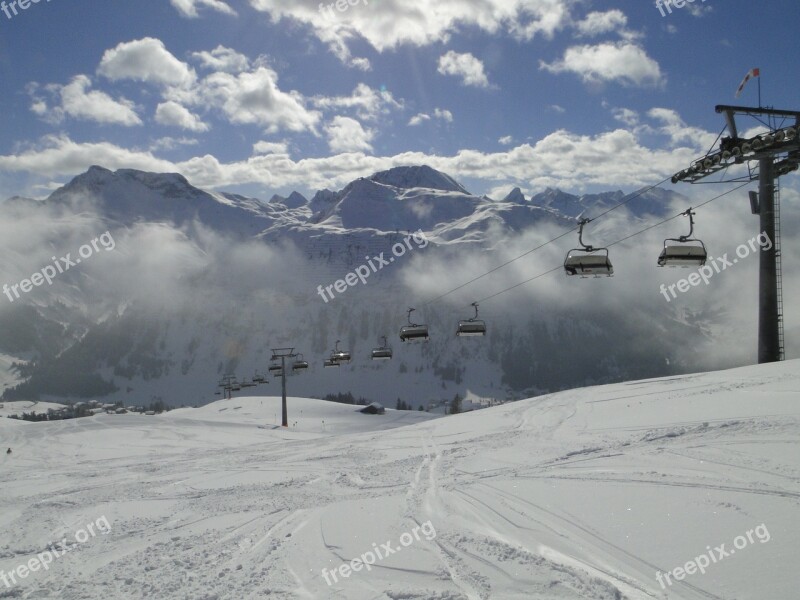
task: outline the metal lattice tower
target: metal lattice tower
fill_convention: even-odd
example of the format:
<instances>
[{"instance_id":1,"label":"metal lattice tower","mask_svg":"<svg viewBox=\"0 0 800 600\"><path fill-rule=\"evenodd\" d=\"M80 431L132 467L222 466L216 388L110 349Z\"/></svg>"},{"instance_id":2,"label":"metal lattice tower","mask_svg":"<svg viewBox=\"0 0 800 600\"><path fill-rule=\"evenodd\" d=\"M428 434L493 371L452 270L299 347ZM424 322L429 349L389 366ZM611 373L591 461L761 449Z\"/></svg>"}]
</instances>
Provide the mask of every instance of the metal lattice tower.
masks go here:
<instances>
[{"instance_id":1,"label":"metal lattice tower","mask_svg":"<svg viewBox=\"0 0 800 600\"><path fill-rule=\"evenodd\" d=\"M725 115L729 136L721 139L719 149L711 151L672 177L672 182L708 183L759 182L759 194L751 193L752 211L760 217L760 233L765 235L773 242L769 250L763 248L760 254L759 291L758 363L781 361L784 357L783 304L780 241L780 211L779 178L800 168L800 111L718 105L715 112ZM739 138L736 116L748 116L769 131L748 139ZM728 169L740 165L747 166L746 173L726 177ZM722 177L712 182L705 180L710 176L719 173ZM757 169L750 165L757 162ZM794 122L787 127L787 121Z\"/></svg>"},{"instance_id":2,"label":"metal lattice tower","mask_svg":"<svg viewBox=\"0 0 800 600\"><path fill-rule=\"evenodd\" d=\"M781 241L780 206L780 187L777 181L774 189L775 203L775 237L774 242L775 251L776 273L777 306L778 314L778 331L779 353L779 360L785 360L784 316L783 298L782 291L782 264Z\"/></svg>"}]
</instances>

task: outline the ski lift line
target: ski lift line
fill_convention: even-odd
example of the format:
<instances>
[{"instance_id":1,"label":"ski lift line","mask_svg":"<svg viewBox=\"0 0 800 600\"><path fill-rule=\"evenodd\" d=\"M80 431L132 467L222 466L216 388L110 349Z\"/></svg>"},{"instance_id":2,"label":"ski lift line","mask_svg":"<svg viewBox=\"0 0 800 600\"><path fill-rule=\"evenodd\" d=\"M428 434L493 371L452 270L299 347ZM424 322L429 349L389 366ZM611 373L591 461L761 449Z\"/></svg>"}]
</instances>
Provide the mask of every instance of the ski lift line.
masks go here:
<instances>
[{"instance_id":1,"label":"ski lift line","mask_svg":"<svg viewBox=\"0 0 800 600\"><path fill-rule=\"evenodd\" d=\"M578 227L573 228L542 244L520 255L505 262L474 278L420 305L425 307L436 302L453 293L495 272L516 261L521 259L546 246L576 231ZM643 195L653 189L671 180L670 176L653 185L644 188L622 200L616 205L599 214L589 221L594 221L602 217L633 200Z\"/></svg>"},{"instance_id":2,"label":"ski lift line","mask_svg":"<svg viewBox=\"0 0 800 600\"><path fill-rule=\"evenodd\" d=\"M492 295L482 299L478 301L479 304L483 303L500 295L524 285L551 273L562 270L564 265L560 265L550 270L542 273L541 273L529 279L514 285L510 287L500 291Z\"/></svg>"},{"instance_id":3,"label":"ski lift line","mask_svg":"<svg viewBox=\"0 0 800 600\"><path fill-rule=\"evenodd\" d=\"M595 221L635 199L671 180L671 176L670 176L653 185L646 187L625 199L621 201L616 205L611 207L589 221Z\"/></svg>"},{"instance_id":4,"label":"ski lift line","mask_svg":"<svg viewBox=\"0 0 800 600\"><path fill-rule=\"evenodd\" d=\"M509 287L477 301L480 304L535 280L554 272L562 270L564 266L560 265L548 271L539 274L531 278ZM611 247L673 220L685 215L687 211L682 212L647 227L607 245L606 247ZM745 183L706 201L691 209L696 210L710 203L736 191L750 184L750 182Z\"/></svg>"},{"instance_id":5,"label":"ski lift line","mask_svg":"<svg viewBox=\"0 0 800 600\"><path fill-rule=\"evenodd\" d=\"M436 302L449 295L477 281L534 252L572 233L577 230L577 226L548 241L543 243L536 247L491 269L479 276L427 302L422 304L423 307Z\"/></svg>"}]
</instances>

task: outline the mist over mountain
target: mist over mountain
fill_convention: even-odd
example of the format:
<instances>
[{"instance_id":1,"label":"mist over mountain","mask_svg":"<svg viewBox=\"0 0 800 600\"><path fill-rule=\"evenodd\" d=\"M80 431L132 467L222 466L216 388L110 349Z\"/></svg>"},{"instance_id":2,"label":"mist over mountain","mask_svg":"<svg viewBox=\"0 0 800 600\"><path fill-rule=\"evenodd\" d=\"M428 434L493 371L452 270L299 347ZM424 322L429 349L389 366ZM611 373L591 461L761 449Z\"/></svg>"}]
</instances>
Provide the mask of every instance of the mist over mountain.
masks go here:
<instances>
[{"instance_id":1,"label":"mist over mountain","mask_svg":"<svg viewBox=\"0 0 800 600\"><path fill-rule=\"evenodd\" d=\"M622 191L577 196L552 188L528 198L517 188L500 200L472 195L450 176L425 166L396 168L351 182L339 191L321 190L309 199L296 192L266 200L195 188L181 175L93 167L41 201L13 197L0 205L4 262L0 284L15 284L108 231L115 248L100 248L79 264L18 298L0 297L0 379L4 399L57 400L95 397L137 405L161 399L172 405L211 402L219 376L234 371L241 379L266 370L273 347L295 347L313 367L289 381L292 395L315 396L347 391L393 405L396 395L415 406L456 394L505 399L585 385L698 370L745 362L750 350L719 357L708 350L731 339L730 314L717 296L696 290L693 306L666 302L657 290L673 273L653 268L663 234L652 232L612 249L617 276L607 279L566 278L561 271L538 277L562 263L566 250L577 245L577 234L552 243L547 242L576 226L578 218L602 214L626 198ZM585 239L599 247L688 206L688 198L656 187L586 228ZM416 307L414 318L430 325L432 339L423 345L401 344L397 334L409 307ZM486 339L456 338L456 320L474 315L469 303L481 299L480 316L489 322ZM339 293L334 282L382 255L387 264ZM321 367L337 340L354 355L353 363L335 369ZM395 350L394 360L376 365L368 354L385 335ZM436 301L429 301L540 245L539 250ZM491 298L497 292L534 278L531 283ZM739 277L751 276L750 267L740 267Z\"/></svg>"}]
</instances>

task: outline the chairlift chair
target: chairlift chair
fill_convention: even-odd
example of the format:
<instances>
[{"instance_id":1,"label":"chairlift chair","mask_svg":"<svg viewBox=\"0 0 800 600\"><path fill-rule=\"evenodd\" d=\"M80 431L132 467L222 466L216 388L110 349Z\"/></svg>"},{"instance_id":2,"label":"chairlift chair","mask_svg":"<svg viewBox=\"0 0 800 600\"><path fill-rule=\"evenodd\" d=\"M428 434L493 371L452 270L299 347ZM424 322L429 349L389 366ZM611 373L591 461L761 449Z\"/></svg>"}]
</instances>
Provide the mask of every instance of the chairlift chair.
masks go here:
<instances>
[{"instance_id":1,"label":"chairlift chair","mask_svg":"<svg viewBox=\"0 0 800 600\"><path fill-rule=\"evenodd\" d=\"M303 359L303 355L299 354L297 358L292 365L292 371L295 372L308 369L309 367L309 363Z\"/></svg>"},{"instance_id":2,"label":"chairlift chair","mask_svg":"<svg viewBox=\"0 0 800 600\"><path fill-rule=\"evenodd\" d=\"M595 248L590 245L585 244L582 240L583 229L586 223L590 222L590 219L583 218L580 223L579 234L579 243L584 247L570 250L567 255L564 264L565 271L568 276L579 275L586 277L590 275L598 276L605 275L609 277L613 275L613 268L609 256L609 252L607 248Z\"/></svg>"},{"instance_id":3,"label":"chairlift chair","mask_svg":"<svg viewBox=\"0 0 800 600\"><path fill-rule=\"evenodd\" d=\"M263 384L267 383L267 381L265 377L257 372L256 370L255 376L254 374L252 381L257 384Z\"/></svg>"},{"instance_id":4,"label":"chairlift chair","mask_svg":"<svg viewBox=\"0 0 800 600\"><path fill-rule=\"evenodd\" d=\"M338 345L341 340L337 340L333 351L330 358L340 364L347 363L351 362L351 355L349 351L339 350Z\"/></svg>"},{"instance_id":5,"label":"chairlift chair","mask_svg":"<svg viewBox=\"0 0 800 600\"><path fill-rule=\"evenodd\" d=\"M256 383L249 381L248 382L245 378L240 384L241 388L247 388L256 387L257 385Z\"/></svg>"},{"instance_id":6,"label":"chairlift chair","mask_svg":"<svg viewBox=\"0 0 800 600\"><path fill-rule=\"evenodd\" d=\"M326 368L335 367L339 367L340 365L337 361L332 358L329 358L324 360L324 367Z\"/></svg>"},{"instance_id":7,"label":"chairlift chair","mask_svg":"<svg viewBox=\"0 0 800 600\"><path fill-rule=\"evenodd\" d=\"M707 251L705 245L701 240L692 238L694 223L694 211L690 208L682 214L689 217L690 221L690 231L688 235L677 238L669 238L664 241L664 247L658 259L658 266L680 267L703 266L707 260ZM675 244L669 244L669 242L675 242Z\"/></svg>"},{"instance_id":8,"label":"chairlift chair","mask_svg":"<svg viewBox=\"0 0 800 600\"><path fill-rule=\"evenodd\" d=\"M230 390L235 391L240 391L241 389L241 385L237 383L235 383L230 386Z\"/></svg>"},{"instance_id":9,"label":"chairlift chair","mask_svg":"<svg viewBox=\"0 0 800 600\"><path fill-rule=\"evenodd\" d=\"M386 336L382 336L383 344L382 346L373 349L371 353L371 360L388 360L392 359L393 353L391 347L388 346Z\"/></svg>"},{"instance_id":10,"label":"chairlift chair","mask_svg":"<svg viewBox=\"0 0 800 600\"><path fill-rule=\"evenodd\" d=\"M475 313L474 317L466 320L459 320L458 325L456 336L485 336L486 332L486 326L485 321L478 319L478 303L474 302L472 305L475 309Z\"/></svg>"},{"instance_id":11,"label":"chairlift chair","mask_svg":"<svg viewBox=\"0 0 800 600\"><path fill-rule=\"evenodd\" d=\"M268 369L269 373L276 377L278 377L282 376L283 372L282 371L282 365L278 364L273 364L268 367Z\"/></svg>"},{"instance_id":12,"label":"chairlift chair","mask_svg":"<svg viewBox=\"0 0 800 600\"><path fill-rule=\"evenodd\" d=\"M416 310L413 308L408 308L408 325L402 327L400 331L400 338L402 342L409 341L426 341L429 339L428 326L425 324L416 324L411 321L411 313Z\"/></svg>"}]
</instances>

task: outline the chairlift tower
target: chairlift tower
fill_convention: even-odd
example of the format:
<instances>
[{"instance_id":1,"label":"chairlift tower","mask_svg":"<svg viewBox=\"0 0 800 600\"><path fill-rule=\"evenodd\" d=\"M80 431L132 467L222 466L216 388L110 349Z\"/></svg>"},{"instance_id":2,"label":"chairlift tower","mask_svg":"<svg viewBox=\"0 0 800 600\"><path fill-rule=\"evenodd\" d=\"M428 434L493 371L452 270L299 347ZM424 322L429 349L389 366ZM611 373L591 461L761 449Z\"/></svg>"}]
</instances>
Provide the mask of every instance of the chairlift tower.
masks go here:
<instances>
[{"instance_id":1,"label":"chairlift tower","mask_svg":"<svg viewBox=\"0 0 800 600\"><path fill-rule=\"evenodd\" d=\"M287 393L286 390L286 358L295 358L299 355L294 352L294 348L278 348L276 349L272 349L271 361L280 361L281 365L282 393L282 427L288 427Z\"/></svg>"},{"instance_id":2,"label":"chairlift tower","mask_svg":"<svg viewBox=\"0 0 800 600\"><path fill-rule=\"evenodd\" d=\"M780 210L777 191L780 177L797 170L800 165L800 111L780 110L770 108L717 105L716 112L725 116L729 137L721 137L719 148L696 160L690 167L672 176L673 184L683 181L693 183L712 183L759 182L759 192L750 194L752 212L760 217L760 232L766 234L772 243L769 250L762 249L760 254L758 363L776 362L783 359L783 338L780 236ZM770 131L748 139L739 137L736 116L749 117ZM738 165L745 165L748 172L732 176L727 176L727 169ZM705 181L709 177L718 173L722 176L714 181Z\"/></svg>"}]
</instances>

